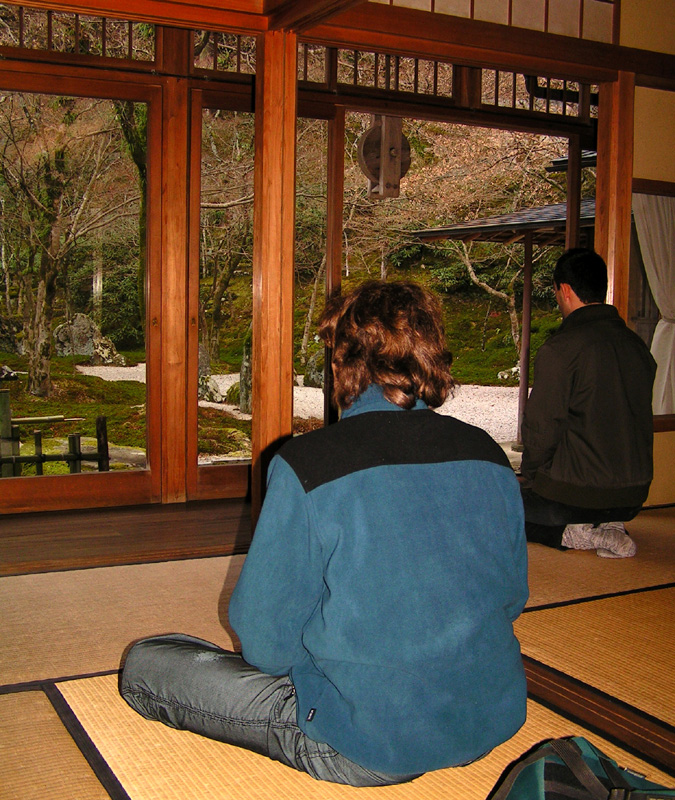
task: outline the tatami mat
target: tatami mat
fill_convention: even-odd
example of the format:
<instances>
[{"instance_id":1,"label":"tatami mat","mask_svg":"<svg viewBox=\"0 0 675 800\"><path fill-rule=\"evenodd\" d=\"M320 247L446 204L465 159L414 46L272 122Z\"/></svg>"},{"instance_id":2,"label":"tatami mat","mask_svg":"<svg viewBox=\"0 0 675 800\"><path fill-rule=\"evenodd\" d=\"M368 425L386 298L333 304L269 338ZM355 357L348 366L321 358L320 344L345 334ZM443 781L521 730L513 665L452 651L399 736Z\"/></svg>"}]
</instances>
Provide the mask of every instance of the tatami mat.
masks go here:
<instances>
[{"instance_id":1,"label":"tatami mat","mask_svg":"<svg viewBox=\"0 0 675 800\"><path fill-rule=\"evenodd\" d=\"M562 551L535 544L528 544L530 597L528 607L565 602L580 598L627 591L675 582L675 507L644 511L625 526L638 545L637 556L626 559L607 559L598 557L595 551Z\"/></svg>"},{"instance_id":2,"label":"tatami mat","mask_svg":"<svg viewBox=\"0 0 675 800\"><path fill-rule=\"evenodd\" d=\"M621 594L675 582L675 509L644 511L629 527L639 546L634 559L604 560L589 552L562 552L530 544L530 609L516 623L525 654L671 724L675 724L674 637L671 622L675 589L659 589L631 594ZM184 631L228 647L238 646L227 626L227 605L245 557L234 556L0 578L0 682L1 686L116 670L128 645L137 638L163 632ZM133 800L213 800L270 800L307 797L330 800L357 790L365 800L375 791L378 797L483 800L508 762L541 739L584 732L582 728L533 703L526 727L512 740L472 767L430 774L408 785L384 789L353 789L318 782L251 753L149 723L130 710L118 696L115 674L63 682L58 686ZM0 796L5 800L98 800L107 796L42 691L0 695ZM633 766L666 784L668 779L610 744L586 734L621 763ZM615 592L619 596L536 610L538 606L554 605Z\"/></svg>"},{"instance_id":3,"label":"tatami mat","mask_svg":"<svg viewBox=\"0 0 675 800\"><path fill-rule=\"evenodd\" d=\"M245 556L233 556L16 576L0 578L0 605L4 621L0 631L0 685L94 673L118 668L124 651L132 641L147 635L170 632L186 632L226 647L238 646L227 624L227 604ZM528 608L607 593L627 591L675 581L675 508L644 512L630 525L639 547L635 559L599 559L593 551L559 551L537 545L529 545L530 598Z\"/></svg>"},{"instance_id":4,"label":"tatami mat","mask_svg":"<svg viewBox=\"0 0 675 800\"><path fill-rule=\"evenodd\" d=\"M358 794L361 799L421 800L484 800L506 766L534 744L546 738L569 735L585 735L624 766L630 766L667 785L672 779L631 755L535 703L530 703L527 723L515 737L475 764L459 769L450 769L428 774L409 784L385 788L359 789L320 782L256 754L166 727L159 723L146 721L129 708L118 696L116 676L103 676L60 684L59 689L132 800L211 800L215 797L225 800L272 800L310 798L314 800L333 800Z\"/></svg>"},{"instance_id":5,"label":"tatami mat","mask_svg":"<svg viewBox=\"0 0 675 800\"><path fill-rule=\"evenodd\" d=\"M675 588L643 592L525 613L516 622L516 630L523 653L620 700L671 725L675 725L675 628L672 621L675 616Z\"/></svg>"},{"instance_id":6,"label":"tatami mat","mask_svg":"<svg viewBox=\"0 0 675 800\"><path fill-rule=\"evenodd\" d=\"M0 685L87 674L119 668L123 652L132 641L145 636L169 632L187 632L231 649L234 637L227 630L227 604L243 562L243 556L224 557L8 577L0 578L0 605L3 623L0 629Z\"/></svg>"},{"instance_id":7,"label":"tatami mat","mask_svg":"<svg viewBox=\"0 0 675 800\"><path fill-rule=\"evenodd\" d=\"M54 709L44 693L37 691L0 696L0 797L4 800L109 800L109 795L101 785L73 740L64 727Z\"/></svg>"}]
</instances>

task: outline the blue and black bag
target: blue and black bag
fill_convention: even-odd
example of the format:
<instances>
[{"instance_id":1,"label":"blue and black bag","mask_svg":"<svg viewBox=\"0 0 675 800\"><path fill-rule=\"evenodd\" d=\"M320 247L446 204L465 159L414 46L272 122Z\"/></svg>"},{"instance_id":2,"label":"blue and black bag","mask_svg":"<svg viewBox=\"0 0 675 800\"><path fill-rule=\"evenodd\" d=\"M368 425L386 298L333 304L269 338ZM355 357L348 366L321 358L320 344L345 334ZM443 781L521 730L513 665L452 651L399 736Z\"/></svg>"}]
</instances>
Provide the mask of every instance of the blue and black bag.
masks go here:
<instances>
[{"instance_id":1,"label":"blue and black bag","mask_svg":"<svg viewBox=\"0 0 675 800\"><path fill-rule=\"evenodd\" d=\"M570 737L551 740L543 743L509 768L500 781L489 800L665 800L675 797L675 789L670 789L648 781L640 774L620 766L583 737Z\"/></svg>"}]
</instances>

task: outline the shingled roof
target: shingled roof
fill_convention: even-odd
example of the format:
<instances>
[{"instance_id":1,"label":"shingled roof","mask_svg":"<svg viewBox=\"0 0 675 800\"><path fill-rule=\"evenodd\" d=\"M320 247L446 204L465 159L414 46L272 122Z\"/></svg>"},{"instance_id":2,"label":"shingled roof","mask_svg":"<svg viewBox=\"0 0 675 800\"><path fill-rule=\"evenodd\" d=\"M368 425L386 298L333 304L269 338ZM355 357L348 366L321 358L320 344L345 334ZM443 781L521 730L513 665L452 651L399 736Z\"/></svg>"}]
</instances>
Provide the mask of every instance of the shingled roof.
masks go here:
<instances>
[{"instance_id":1,"label":"shingled roof","mask_svg":"<svg viewBox=\"0 0 675 800\"><path fill-rule=\"evenodd\" d=\"M531 234L533 243L540 246L555 245L564 246L567 208L566 203L562 203L521 210L516 212L478 219L435 228L414 231L413 235L426 242L448 239L466 241L482 241L497 242L505 244L516 243L523 240L528 232ZM581 200L580 215L581 245L595 226L595 199Z\"/></svg>"}]
</instances>

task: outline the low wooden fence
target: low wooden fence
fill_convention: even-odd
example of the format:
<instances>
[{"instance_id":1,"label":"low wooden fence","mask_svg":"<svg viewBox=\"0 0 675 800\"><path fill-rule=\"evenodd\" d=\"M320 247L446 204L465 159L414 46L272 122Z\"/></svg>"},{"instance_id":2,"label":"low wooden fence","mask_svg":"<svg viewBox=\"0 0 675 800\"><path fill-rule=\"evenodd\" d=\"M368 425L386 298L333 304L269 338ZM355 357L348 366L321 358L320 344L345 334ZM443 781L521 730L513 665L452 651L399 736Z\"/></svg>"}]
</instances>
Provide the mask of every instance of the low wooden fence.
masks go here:
<instances>
[{"instance_id":1,"label":"low wooden fence","mask_svg":"<svg viewBox=\"0 0 675 800\"><path fill-rule=\"evenodd\" d=\"M13 477L22 475L22 464L34 465L37 476L43 474L43 465L47 462L67 462L71 473L81 473L83 462L96 462L100 471L108 471L110 467L106 416L99 416L96 420L96 430L97 450L92 452L83 452L81 445L81 434L68 434L68 448L66 452L50 454L43 453L42 434L40 430L33 430L34 454L21 456L20 451L20 426L43 424L66 421L65 416L12 418L9 403L9 390L0 389L0 477Z\"/></svg>"}]
</instances>

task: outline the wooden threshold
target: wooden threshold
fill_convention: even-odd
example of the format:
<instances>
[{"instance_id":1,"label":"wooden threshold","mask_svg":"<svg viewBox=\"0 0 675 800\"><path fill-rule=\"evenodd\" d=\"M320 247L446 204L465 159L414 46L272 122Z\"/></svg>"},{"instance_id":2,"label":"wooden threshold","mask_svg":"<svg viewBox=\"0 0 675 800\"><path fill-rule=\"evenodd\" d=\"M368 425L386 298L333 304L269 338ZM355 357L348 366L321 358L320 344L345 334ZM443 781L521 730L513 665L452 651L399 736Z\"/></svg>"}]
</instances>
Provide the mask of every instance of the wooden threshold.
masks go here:
<instances>
[{"instance_id":1,"label":"wooden threshold","mask_svg":"<svg viewBox=\"0 0 675 800\"><path fill-rule=\"evenodd\" d=\"M240 499L230 499L169 504L9 515L0 516L0 576L86 568L228 555L246 552L251 540L250 503Z\"/></svg>"},{"instance_id":2,"label":"wooden threshold","mask_svg":"<svg viewBox=\"0 0 675 800\"><path fill-rule=\"evenodd\" d=\"M672 726L612 697L597 689L527 656L523 656L529 695L534 699L596 731L600 735L633 752L662 770L675 775L675 730Z\"/></svg>"}]
</instances>

